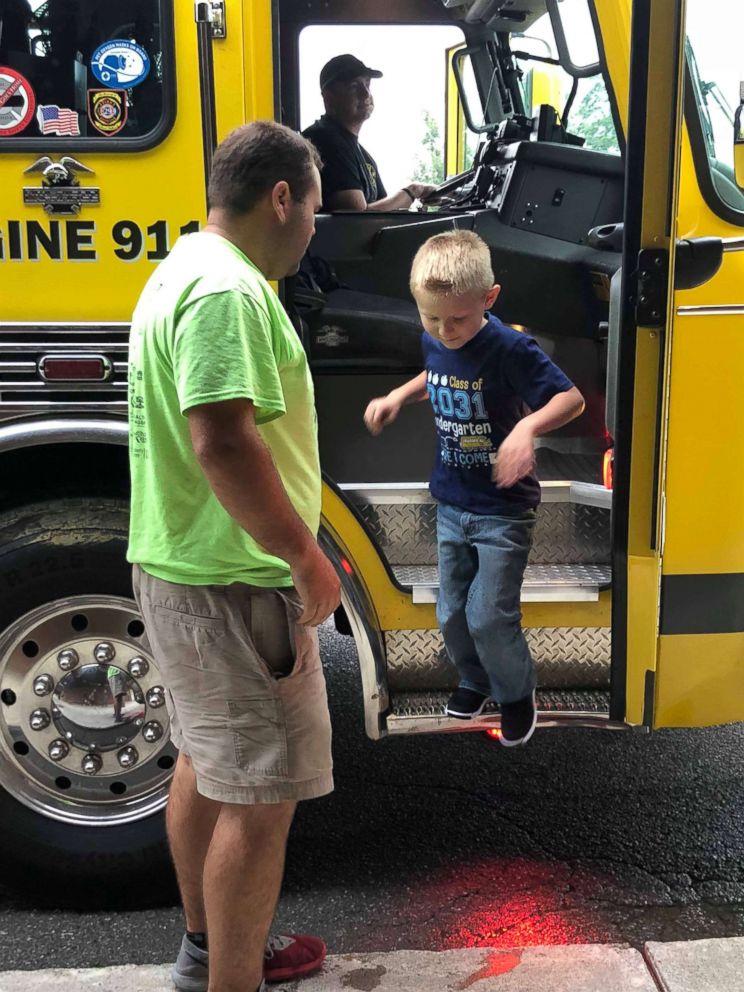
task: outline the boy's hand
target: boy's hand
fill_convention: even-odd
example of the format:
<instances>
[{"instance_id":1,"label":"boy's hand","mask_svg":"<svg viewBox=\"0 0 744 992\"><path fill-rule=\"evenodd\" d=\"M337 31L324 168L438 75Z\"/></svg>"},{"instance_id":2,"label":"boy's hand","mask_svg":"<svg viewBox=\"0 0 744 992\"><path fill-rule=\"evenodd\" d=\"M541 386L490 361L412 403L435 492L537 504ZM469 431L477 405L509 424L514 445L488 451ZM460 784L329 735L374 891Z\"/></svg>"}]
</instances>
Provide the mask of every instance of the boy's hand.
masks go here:
<instances>
[{"instance_id":1,"label":"boy's hand","mask_svg":"<svg viewBox=\"0 0 744 992\"><path fill-rule=\"evenodd\" d=\"M374 399L369 403L364 415L364 422L371 434L379 435L384 427L393 422L397 418L402 404L388 396Z\"/></svg>"},{"instance_id":2,"label":"boy's hand","mask_svg":"<svg viewBox=\"0 0 744 992\"><path fill-rule=\"evenodd\" d=\"M495 462L492 467L492 478L495 483L502 488L510 488L535 469L534 435L528 428L524 427L523 422L516 425L499 447Z\"/></svg>"}]
</instances>

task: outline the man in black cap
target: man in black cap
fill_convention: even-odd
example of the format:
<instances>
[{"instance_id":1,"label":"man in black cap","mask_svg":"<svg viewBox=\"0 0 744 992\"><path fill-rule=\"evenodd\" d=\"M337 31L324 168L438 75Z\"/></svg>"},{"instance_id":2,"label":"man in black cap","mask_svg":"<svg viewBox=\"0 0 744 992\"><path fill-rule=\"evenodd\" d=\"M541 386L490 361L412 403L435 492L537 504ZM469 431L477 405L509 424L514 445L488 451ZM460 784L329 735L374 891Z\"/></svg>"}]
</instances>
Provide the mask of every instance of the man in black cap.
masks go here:
<instances>
[{"instance_id":1,"label":"man in black cap","mask_svg":"<svg viewBox=\"0 0 744 992\"><path fill-rule=\"evenodd\" d=\"M370 87L372 78L380 78L383 72L368 67L352 54L342 54L328 61L320 72L320 86L326 113L303 133L316 147L323 161L322 180L323 210L368 210L383 211L409 208L415 199L426 197L436 187L415 182L391 195L387 194L375 162L359 142L358 136L363 124L371 115L374 105Z\"/></svg>"}]
</instances>

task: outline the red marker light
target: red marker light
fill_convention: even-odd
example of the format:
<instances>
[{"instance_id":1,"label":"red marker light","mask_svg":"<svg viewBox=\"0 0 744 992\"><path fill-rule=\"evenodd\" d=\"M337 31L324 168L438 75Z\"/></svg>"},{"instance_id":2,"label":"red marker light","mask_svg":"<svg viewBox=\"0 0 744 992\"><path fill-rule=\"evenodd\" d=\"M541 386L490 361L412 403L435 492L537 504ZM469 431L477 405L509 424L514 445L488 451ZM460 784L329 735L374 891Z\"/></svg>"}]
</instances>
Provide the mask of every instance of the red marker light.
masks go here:
<instances>
[{"instance_id":1,"label":"red marker light","mask_svg":"<svg viewBox=\"0 0 744 992\"><path fill-rule=\"evenodd\" d=\"M492 728L487 730L486 731L486 735L490 738L495 740L499 740L501 736L501 732L500 728Z\"/></svg>"},{"instance_id":2,"label":"red marker light","mask_svg":"<svg viewBox=\"0 0 744 992\"><path fill-rule=\"evenodd\" d=\"M353 575L353 569L351 565L347 559L343 558L341 561L342 569L349 575Z\"/></svg>"},{"instance_id":3,"label":"red marker light","mask_svg":"<svg viewBox=\"0 0 744 992\"><path fill-rule=\"evenodd\" d=\"M111 362L103 356L56 355L58 356L44 356L40 361L38 367L42 378L47 381L105 381L110 377L112 369Z\"/></svg>"}]
</instances>

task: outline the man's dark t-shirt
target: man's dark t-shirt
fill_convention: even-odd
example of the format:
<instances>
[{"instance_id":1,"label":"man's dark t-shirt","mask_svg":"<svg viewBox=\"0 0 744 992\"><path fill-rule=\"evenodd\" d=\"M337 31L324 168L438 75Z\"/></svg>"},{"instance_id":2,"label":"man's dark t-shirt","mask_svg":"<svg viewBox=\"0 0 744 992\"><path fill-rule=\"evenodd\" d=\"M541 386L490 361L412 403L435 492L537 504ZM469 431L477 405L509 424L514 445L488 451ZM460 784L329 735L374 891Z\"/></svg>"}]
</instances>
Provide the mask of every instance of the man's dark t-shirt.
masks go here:
<instances>
[{"instance_id":1,"label":"man's dark t-shirt","mask_svg":"<svg viewBox=\"0 0 744 992\"><path fill-rule=\"evenodd\" d=\"M492 466L501 443L525 414L543 407L555 394L571 389L573 384L539 347L534 339L503 324L494 315L488 315L488 322L469 342L457 349L449 349L425 332L421 337L429 397L433 408L438 439L438 450L430 482L431 493L437 501L454 505L472 513L511 516L537 506L540 500L540 488L536 475L530 474L508 489L500 488L491 478Z\"/></svg>"},{"instance_id":2,"label":"man's dark t-shirt","mask_svg":"<svg viewBox=\"0 0 744 992\"><path fill-rule=\"evenodd\" d=\"M360 145L358 137L332 118L325 114L302 133L316 146L324 165L321 171L323 210L329 210L329 199L332 194L347 190L361 190L368 204L378 201L387 195L375 162L366 150Z\"/></svg>"}]
</instances>

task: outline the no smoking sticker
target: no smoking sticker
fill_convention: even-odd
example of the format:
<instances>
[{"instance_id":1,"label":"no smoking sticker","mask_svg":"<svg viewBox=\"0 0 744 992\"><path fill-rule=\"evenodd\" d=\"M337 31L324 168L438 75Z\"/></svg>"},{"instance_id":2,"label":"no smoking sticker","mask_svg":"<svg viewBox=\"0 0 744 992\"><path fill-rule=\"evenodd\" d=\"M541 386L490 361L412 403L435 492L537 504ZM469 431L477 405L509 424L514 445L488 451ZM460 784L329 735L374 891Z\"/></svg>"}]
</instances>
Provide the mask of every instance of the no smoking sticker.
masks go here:
<instances>
[{"instance_id":1,"label":"no smoking sticker","mask_svg":"<svg viewBox=\"0 0 744 992\"><path fill-rule=\"evenodd\" d=\"M23 75L6 66L0 66L0 138L14 135L25 129L34 116L36 106L35 95L29 83Z\"/></svg>"}]
</instances>

